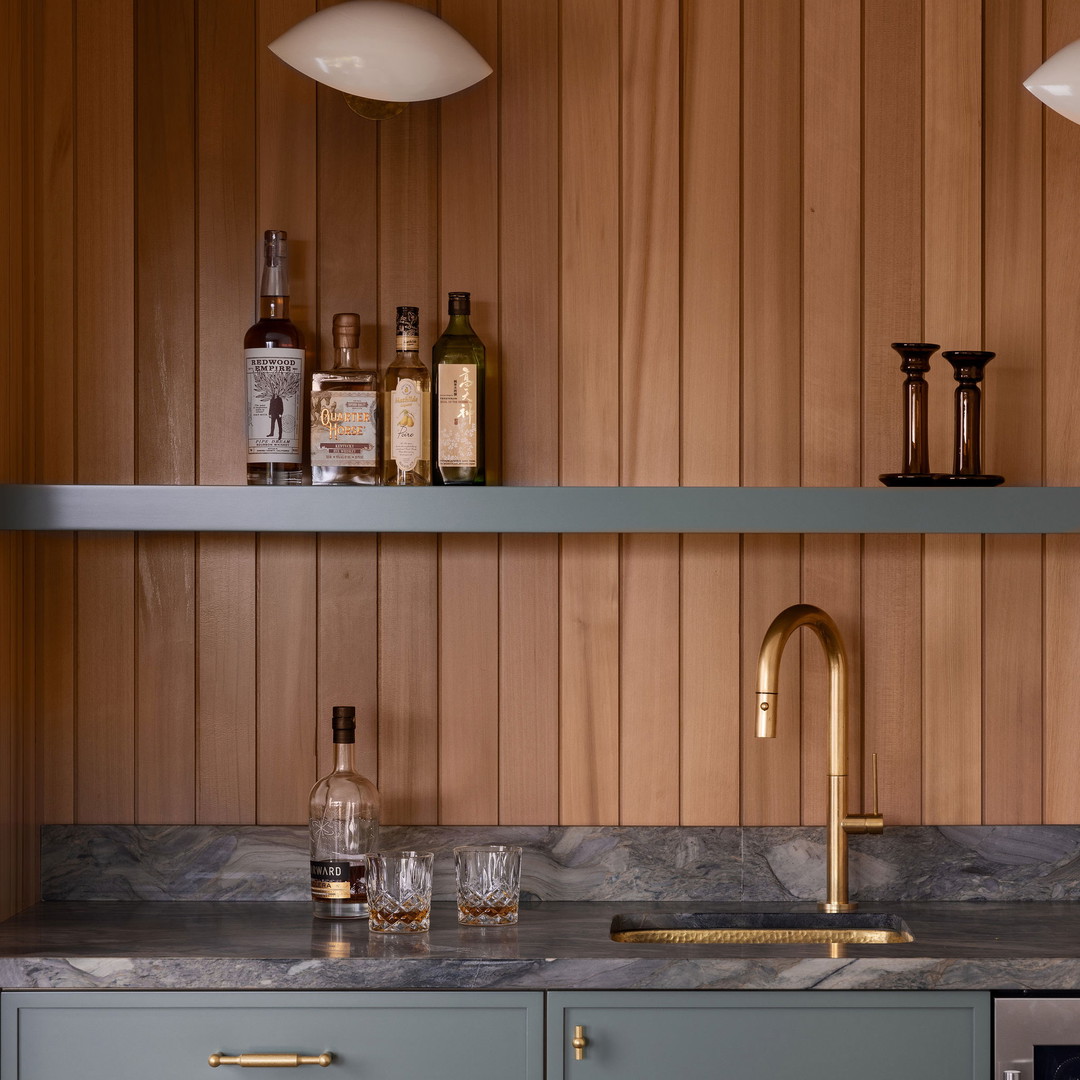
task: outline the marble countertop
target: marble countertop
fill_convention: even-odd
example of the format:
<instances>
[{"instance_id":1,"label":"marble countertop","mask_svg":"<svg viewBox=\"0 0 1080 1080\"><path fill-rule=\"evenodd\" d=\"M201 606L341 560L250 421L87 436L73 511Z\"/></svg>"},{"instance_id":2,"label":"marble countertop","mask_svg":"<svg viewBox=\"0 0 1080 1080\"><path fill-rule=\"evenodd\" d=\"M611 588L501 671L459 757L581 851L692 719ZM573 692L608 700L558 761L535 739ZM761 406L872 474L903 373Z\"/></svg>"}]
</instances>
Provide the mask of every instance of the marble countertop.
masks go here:
<instances>
[{"instance_id":1,"label":"marble countertop","mask_svg":"<svg viewBox=\"0 0 1080 1080\"><path fill-rule=\"evenodd\" d=\"M756 904L549 902L524 905L518 926L486 929L457 926L452 903L436 903L430 933L406 936L370 935L365 922L333 922L313 919L307 902L94 902L40 903L0 925L0 988L248 989L1032 989L1080 989L1080 904L1069 902L865 904L861 911L888 911L902 917L916 939L911 943L887 945L683 945L614 943L607 935L616 914L671 911L810 911L809 904Z\"/></svg>"}]
</instances>

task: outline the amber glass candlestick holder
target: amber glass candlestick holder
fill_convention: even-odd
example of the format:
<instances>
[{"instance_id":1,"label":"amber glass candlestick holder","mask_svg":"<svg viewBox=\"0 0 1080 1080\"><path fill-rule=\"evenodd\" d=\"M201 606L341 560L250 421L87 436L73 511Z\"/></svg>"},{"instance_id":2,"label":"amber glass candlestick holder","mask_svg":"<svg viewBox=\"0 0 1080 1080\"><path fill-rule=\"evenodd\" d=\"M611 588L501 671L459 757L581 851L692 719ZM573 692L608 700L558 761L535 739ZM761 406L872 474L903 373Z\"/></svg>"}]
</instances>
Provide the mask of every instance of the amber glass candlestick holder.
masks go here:
<instances>
[{"instance_id":1,"label":"amber glass candlestick holder","mask_svg":"<svg viewBox=\"0 0 1080 1080\"><path fill-rule=\"evenodd\" d=\"M985 366L996 354L992 352L964 350L945 351L942 356L952 365L956 382L954 414L955 444L952 473L947 479L949 483L957 485L995 486L1004 482L1003 476L982 473L981 454L982 424L980 383L983 379Z\"/></svg>"},{"instance_id":2,"label":"amber glass candlestick holder","mask_svg":"<svg viewBox=\"0 0 1080 1080\"><path fill-rule=\"evenodd\" d=\"M887 486L919 486L939 482L943 474L930 473L928 454L928 386L923 376L930 368L930 358L941 346L931 343L892 343L891 348L901 355L900 370L905 373L903 412L903 464L900 473L880 475L879 480Z\"/></svg>"}]
</instances>

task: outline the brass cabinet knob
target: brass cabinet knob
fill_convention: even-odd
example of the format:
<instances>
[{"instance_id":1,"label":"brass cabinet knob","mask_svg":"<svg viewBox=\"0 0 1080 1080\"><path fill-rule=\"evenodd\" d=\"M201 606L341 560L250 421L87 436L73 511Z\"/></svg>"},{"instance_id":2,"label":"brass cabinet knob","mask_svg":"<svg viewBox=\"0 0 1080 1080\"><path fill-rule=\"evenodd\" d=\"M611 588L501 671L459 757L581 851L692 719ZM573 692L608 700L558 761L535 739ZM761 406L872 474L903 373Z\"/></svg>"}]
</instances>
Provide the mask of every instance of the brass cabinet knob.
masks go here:
<instances>
[{"instance_id":1,"label":"brass cabinet knob","mask_svg":"<svg viewBox=\"0 0 1080 1080\"><path fill-rule=\"evenodd\" d=\"M301 1065L318 1065L322 1067L328 1067L333 1062L333 1053L325 1052L317 1056L306 1056L293 1053L241 1054L237 1056L227 1056L218 1052L210 1055L208 1059L209 1066L214 1068L224 1065L236 1065L242 1067L297 1067Z\"/></svg>"},{"instance_id":2,"label":"brass cabinet knob","mask_svg":"<svg viewBox=\"0 0 1080 1080\"><path fill-rule=\"evenodd\" d=\"M585 1055L585 1049L588 1044L588 1040L584 1036L584 1026L575 1026L574 1033L574 1037L571 1041L571 1045L574 1049L575 1053L575 1060L580 1061L584 1059Z\"/></svg>"}]
</instances>

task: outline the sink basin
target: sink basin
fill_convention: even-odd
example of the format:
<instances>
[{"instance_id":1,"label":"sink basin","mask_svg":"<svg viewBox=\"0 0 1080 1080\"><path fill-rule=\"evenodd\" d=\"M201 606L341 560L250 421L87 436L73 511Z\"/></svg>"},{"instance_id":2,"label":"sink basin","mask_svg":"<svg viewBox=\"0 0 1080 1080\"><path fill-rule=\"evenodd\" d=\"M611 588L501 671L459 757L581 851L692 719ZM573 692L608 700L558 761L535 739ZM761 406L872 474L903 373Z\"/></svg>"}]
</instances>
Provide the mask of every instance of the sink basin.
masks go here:
<instances>
[{"instance_id":1,"label":"sink basin","mask_svg":"<svg viewBox=\"0 0 1080 1080\"><path fill-rule=\"evenodd\" d=\"M865 912L835 914L808 912L738 912L688 913L643 913L614 916L610 929L610 938L619 942L693 944L764 944L817 943L886 944L910 942L915 939L901 918L887 913Z\"/></svg>"}]
</instances>

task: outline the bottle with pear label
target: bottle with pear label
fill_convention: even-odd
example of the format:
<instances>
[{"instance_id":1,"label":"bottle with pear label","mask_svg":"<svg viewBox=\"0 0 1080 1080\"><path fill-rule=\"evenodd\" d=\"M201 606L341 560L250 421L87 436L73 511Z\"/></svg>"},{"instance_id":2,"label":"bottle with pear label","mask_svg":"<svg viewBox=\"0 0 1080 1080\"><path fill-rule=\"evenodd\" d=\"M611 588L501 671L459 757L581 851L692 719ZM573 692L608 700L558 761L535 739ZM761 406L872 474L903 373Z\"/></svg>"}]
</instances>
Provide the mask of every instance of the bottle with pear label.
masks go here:
<instances>
[{"instance_id":1,"label":"bottle with pear label","mask_svg":"<svg viewBox=\"0 0 1080 1080\"><path fill-rule=\"evenodd\" d=\"M284 230L266 230L264 238L258 321L247 330L244 341L247 399L247 483L254 485L299 485L302 481L302 436L300 410L305 354L302 334L289 318L289 296L287 234Z\"/></svg>"},{"instance_id":2,"label":"bottle with pear label","mask_svg":"<svg viewBox=\"0 0 1080 1080\"><path fill-rule=\"evenodd\" d=\"M368 918L364 854L377 849L380 811L380 795L374 784L356 771L354 759L355 729L355 709L351 706L334 706L332 721L335 757L333 771L318 781L311 790L309 812L311 889L314 915L319 918L340 919Z\"/></svg>"},{"instance_id":3,"label":"bottle with pear label","mask_svg":"<svg viewBox=\"0 0 1080 1080\"><path fill-rule=\"evenodd\" d=\"M384 385L384 449L383 483L389 486L425 486L431 484L431 410L430 401L431 375L419 352L419 311L415 306L397 307L395 359L386 370Z\"/></svg>"},{"instance_id":4,"label":"bottle with pear label","mask_svg":"<svg viewBox=\"0 0 1080 1080\"><path fill-rule=\"evenodd\" d=\"M450 292L448 300L449 323L433 348L433 375L435 383L436 482L446 485L483 485L485 481L484 446L485 347L470 325L470 294L466 292Z\"/></svg>"}]
</instances>

